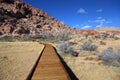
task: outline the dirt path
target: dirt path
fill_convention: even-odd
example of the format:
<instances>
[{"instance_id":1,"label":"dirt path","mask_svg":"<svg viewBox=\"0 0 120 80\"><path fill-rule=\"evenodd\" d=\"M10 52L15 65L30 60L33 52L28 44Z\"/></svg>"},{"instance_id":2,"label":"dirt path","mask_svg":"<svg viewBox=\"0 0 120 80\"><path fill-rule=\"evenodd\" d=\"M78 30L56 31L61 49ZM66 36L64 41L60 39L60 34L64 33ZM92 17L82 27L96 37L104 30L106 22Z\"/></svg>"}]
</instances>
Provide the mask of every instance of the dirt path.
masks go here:
<instances>
[{"instance_id":1,"label":"dirt path","mask_svg":"<svg viewBox=\"0 0 120 80\"><path fill-rule=\"evenodd\" d=\"M40 59L38 63L34 73L33 72L32 80L70 80L70 79L68 75L68 74L63 66L63 65L58 56L54 48L50 45L46 44L42 54L41 55Z\"/></svg>"}]
</instances>

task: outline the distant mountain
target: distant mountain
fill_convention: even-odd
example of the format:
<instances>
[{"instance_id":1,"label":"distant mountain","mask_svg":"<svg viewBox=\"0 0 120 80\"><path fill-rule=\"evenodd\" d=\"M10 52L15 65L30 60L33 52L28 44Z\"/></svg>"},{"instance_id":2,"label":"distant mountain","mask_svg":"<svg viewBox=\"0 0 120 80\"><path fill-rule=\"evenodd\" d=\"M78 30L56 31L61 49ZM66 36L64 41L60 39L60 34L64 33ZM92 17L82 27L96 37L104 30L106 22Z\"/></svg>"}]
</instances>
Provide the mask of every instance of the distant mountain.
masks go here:
<instances>
[{"instance_id":1,"label":"distant mountain","mask_svg":"<svg viewBox=\"0 0 120 80\"><path fill-rule=\"evenodd\" d=\"M111 26L100 26L95 29L98 31L120 31L120 28L115 27Z\"/></svg>"},{"instance_id":2,"label":"distant mountain","mask_svg":"<svg viewBox=\"0 0 120 80\"><path fill-rule=\"evenodd\" d=\"M4 35L5 34L10 35L8 34L12 35L16 35L29 34L35 35L40 33L43 32L47 31L53 33L51 32L55 32L61 29L71 30L70 29L68 26L54 18L45 12L36 8L35 8L28 4L24 2L22 1L24 0L0 0L0 35Z\"/></svg>"}]
</instances>

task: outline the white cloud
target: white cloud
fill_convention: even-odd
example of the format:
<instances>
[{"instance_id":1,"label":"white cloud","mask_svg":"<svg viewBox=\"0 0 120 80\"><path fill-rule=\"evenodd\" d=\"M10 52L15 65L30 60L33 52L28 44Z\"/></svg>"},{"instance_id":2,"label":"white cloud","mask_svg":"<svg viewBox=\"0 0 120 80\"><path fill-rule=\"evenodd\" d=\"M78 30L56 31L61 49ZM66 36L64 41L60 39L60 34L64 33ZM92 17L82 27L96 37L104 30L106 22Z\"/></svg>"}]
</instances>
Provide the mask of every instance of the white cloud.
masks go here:
<instances>
[{"instance_id":1,"label":"white cloud","mask_svg":"<svg viewBox=\"0 0 120 80\"><path fill-rule=\"evenodd\" d=\"M77 11L77 13L86 14L87 13L85 9L81 8Z\"/></svg>"},{"instance_id":2,"label":"white cloud","mask_svg":"<svg viewBox=\"0 0 120 80\"><path fill-rule=\"evenodd\" d=\"M87 25L84 26L80 29L88 29L92 27L88 25Z\"/></svg>"},{"instance_id":3,"label":"white cloud","mask_svg":"<svg viewBox=\"0 0 120 80\"><path fill-rule=\"evenodd\" d=\"M106 21L106 23L112 23L112 21Z\"/></svg>"},{"instance_id":4,"label":"white cloud","mask_svg":"<svg viewBox=\"0 0 120 80\"><path fill-rule=\"evenodd\" d=\"M97 19L102 19L102 17L97 17Z\"/></svg>"},{"instance_id":5,"label":"white cloud","mask_svg":"<svg viewBox=\"0 0 120 80\"><path fill-rule=\"evenodd\" d=\"M96 12L103 12L103 9L99 8L101 9L97 9Z\"/></svg>"},{"instance_id":6,"label":"white cloud","mask_svg":"<svg viewBox=\"0 0 120 80\"><path fill-rule=\"evenodd\" d=\"M105 19L101 17L97 17L97 19L95 20L88 20L88 22L99 23L99 25L103 25L103 23L112 23L112 21Z\"/></svg>"},{"instance_id":7,"label":"white cloud","mask_svg":"<svg viewBox=\"0 0 120 80\"><path fill-rule=\"evenodd\" d=\"M93 22L102 23L107 21L104 19L98 19Z\"/></svg>"},{"instance_id":8,"label":"white cloud","mask_svg":"<svg viewBox=\"0 0 120 80\"><path fill-rule=\"evenodd\" d=\"M102 17L98 17L94 20L88 20L88 22L92 23L96 23L99 24L95 26L97 27L102 26L104 26L104 24L108 24L113 22L112 21L108 19L106 19Z\"/></svg>"},{"instance_id":9,"label":"white cloud","mask_svg":"<svg viewBox=\"0 0 120 80\"><path fill-rule=\"evenodd\" d=\"M98 28L104 25L100 24L95 27Z\"/></svg>"},{"instance_id":10,"label":"white cloud","mask_svg":"<svg viewBox=\"0 0 120 80\"><path fill-rule=\"evenodd\" d=\"M103 23L107 21L104 19L97 19L95 20L88 20L88 22L95 23Z\"/></svg>"}]
</instances>

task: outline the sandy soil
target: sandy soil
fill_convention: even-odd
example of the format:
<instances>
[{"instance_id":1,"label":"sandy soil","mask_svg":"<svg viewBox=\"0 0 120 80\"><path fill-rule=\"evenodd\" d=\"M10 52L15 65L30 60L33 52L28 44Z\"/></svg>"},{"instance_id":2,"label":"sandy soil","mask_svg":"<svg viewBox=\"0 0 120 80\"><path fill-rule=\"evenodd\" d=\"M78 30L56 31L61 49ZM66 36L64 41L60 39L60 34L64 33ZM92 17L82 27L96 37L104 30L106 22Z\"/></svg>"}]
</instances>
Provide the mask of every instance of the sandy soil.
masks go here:
<instances>
[{"instance_id":1,"label":"sandy soil","mask_svg":"<svg viewBox=\"0 0 120 80\"><path fill-rule=\"evenodd\" d=\"M108 65L100 64L102 63L98 61L97 62L96 57L98 57L97 55L101 54L101 53L103 50L108 48L109 47L113 48L113 49L117 50L119 49L120 51L120 40L103 40L106 44L107 45L100 45L100 41L102 40L92 40L94 41L92 42L98 46L98 51L100 52L96 53L98 52L81 51L80 50L81 45L85 42L89 40L85 39L81 40L81 38L76 38L69 41L70 42L74 42L76 43L75 47L76 51L80 52L79 53L79 56L77 57L73 57L70 55L66 55L60 52L58 52L63 58L67 64L74 73L78 78L78 79L83 80L120 80L120 67L106 66ZM88 57L91 56L93 57L93 60L85 60L86 57Z\"/></svg>"},{"instance_id":2,"label":"sandy soil","mask_svg":"<svg viewBox=\"0 0 120 80\"><path fill-rule=\"evenodd\" d=\"M79 80L120 80L120 67L106 66L103 64L96 64L98 63L94 60L85 60L84 58L78 57L77 58L69 56L65 56L63 57L65 61L70 68Z\"/></svg>"},{"instance_id":3,"label":"sandy soil","mask_svg":"<svg viewBox=\"0 0 120 80\"><path fill-rule=\"evenodd\" d=\"M43 45L36 42L0 42L0 80L25 80L27 76L28 76L30 71L35 63L42 50L44 46Z\"/></svg>"},{"instance_id":4,"label":"sandy soil","mask_svg":"<svg viewBox=\"0 0 120 80\"><path fill-rule=\"evenodd\" d=\"M120 50L120 39L118 40L110 39L102 40L98 39L96 40L92 40L92 42L98 46L98 51L101 52L105 49L109 48L110 47L116 50ZM79 51L79 50L81 46L81 44L82 46L84 42L88 42L89 39L82 39L81 41L81 38L75 38L68 41L71 42L76 43L75 47L76 51L80 52ZM100 41L102 41L106 43L106 45L100 45Z\"/></svg>"}]
</instances>

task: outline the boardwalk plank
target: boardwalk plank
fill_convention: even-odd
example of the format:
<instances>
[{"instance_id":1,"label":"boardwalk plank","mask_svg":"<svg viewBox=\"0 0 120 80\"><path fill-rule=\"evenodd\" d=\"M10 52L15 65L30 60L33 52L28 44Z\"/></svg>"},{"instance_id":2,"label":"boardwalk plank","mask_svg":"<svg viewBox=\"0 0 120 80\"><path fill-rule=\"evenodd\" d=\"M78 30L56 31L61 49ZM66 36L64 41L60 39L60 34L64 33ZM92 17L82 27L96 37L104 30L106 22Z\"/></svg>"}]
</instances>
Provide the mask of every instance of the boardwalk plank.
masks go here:
<instances>
[{"instance_id":1,"label":"boardwalk plank","mask_svg":"<svg viewBox=\"0 0 120 80\"><path fill-rule=\"evenodd\" d=\"M67 72L63 66L63 65L60 60L57 54L54 49L51 45L46 45L41 57L39 61L32 77L32 80L70 80L70 78Z\"/></svg>"}]
</instances>

